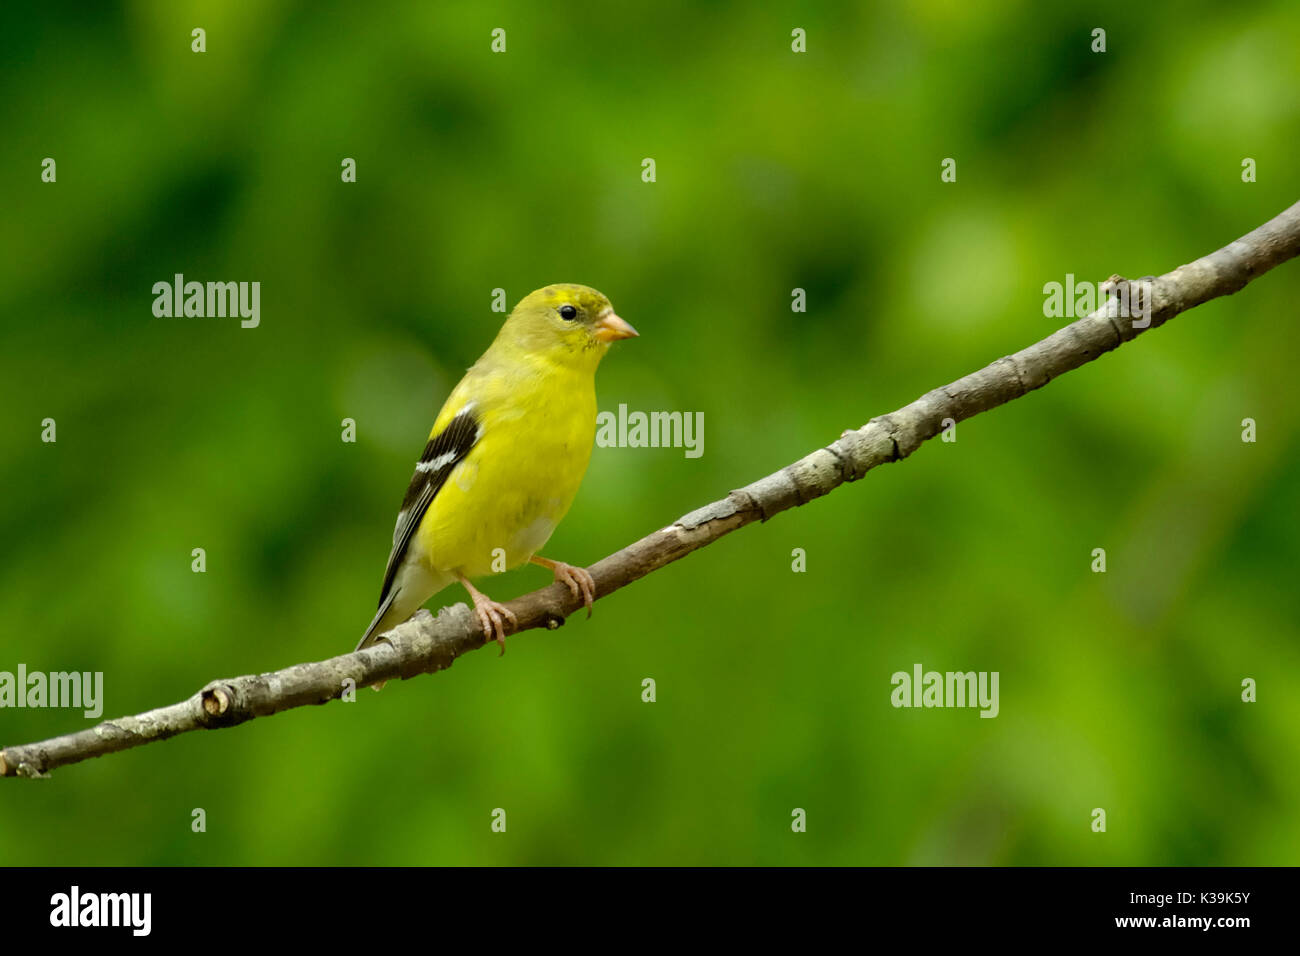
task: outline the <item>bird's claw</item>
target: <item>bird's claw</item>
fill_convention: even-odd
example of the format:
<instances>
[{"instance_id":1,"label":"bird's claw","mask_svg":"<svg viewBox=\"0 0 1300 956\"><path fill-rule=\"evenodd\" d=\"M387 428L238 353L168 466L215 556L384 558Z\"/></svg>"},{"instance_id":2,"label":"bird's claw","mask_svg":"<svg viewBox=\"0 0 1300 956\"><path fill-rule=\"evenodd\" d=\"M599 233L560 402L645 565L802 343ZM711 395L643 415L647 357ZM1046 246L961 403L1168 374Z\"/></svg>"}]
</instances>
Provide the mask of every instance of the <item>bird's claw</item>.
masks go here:
<instances>
[{"instance_id":1,"label":"bird's claw","mask_svg":"<svg viewBox=\"0 0 1300 956\"><path fill-rule=\"evenodd\" d=\"M505 646L505 621L509 620L511 626L517 628L518 624L517 616L506 606L486 598L480 600L476 598L474 602L476 615L482 627L485 637L485 642L495 639L500 648L500 656L504 656Z\"/></svg>"},{"instance_id":2,"label":"bird's claw","mask_svg":"<svg viewBox=\"0 0 1300 956\"><path fill-rule=\"evenodd\" d=\"M592 614L592 609L595 595L594 591L595 587L592 575L584 568L557 562L554 568L555 581L566 584L574 597L581 597L586 608L588 619Z\"/></svg>"}]
</instances>

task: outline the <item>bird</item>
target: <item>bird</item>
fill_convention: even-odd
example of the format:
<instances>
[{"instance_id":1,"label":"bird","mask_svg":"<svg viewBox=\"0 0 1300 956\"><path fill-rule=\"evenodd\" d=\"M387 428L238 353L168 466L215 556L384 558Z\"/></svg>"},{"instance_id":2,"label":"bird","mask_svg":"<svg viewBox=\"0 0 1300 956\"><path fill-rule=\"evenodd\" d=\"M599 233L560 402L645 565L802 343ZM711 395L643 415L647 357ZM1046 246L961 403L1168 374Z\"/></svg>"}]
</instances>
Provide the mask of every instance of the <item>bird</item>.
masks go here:
<instances>
[{"instance_id":1,"label":"bird","mask_svg":"<svg viewBox=\"0 0 1300 956\"><path fill-rule=\"evenodd\" d=\"M561 283L535 290L517 303L488 349L451 392L437 416L400 507L377 609L356 650L378 643L382 635L411 617L431 597L457 581L467 590L486 643L495 639L504 655L506 621L517 627L517 615L476 588L471 579L530 563L546 568L584 603L590 617L595 583L587 569L537 555L571 506L588 465L596 431L595 370L613 342L638 336L638 331L616 314L607 296L585 285Z\"/></svg>"}]
</instances>

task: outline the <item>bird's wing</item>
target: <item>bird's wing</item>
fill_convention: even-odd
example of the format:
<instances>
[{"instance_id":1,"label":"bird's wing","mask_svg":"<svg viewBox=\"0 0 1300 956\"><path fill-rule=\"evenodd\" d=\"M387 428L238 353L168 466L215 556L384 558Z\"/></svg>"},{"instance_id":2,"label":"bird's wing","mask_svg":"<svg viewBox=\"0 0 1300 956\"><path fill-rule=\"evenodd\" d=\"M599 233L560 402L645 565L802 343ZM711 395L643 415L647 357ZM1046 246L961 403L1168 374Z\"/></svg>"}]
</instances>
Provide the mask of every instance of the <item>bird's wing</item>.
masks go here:
<instances>
[{"instance_id":1,"label":"bird's wing","mask_svg":"<svg viewBox=\"0 0 1300 956\"><path fill-rule=\"evenodd\" d=\"M472 403L466 405L431 437L416 467L397 518L392 549L387 565L378 605L383 606L405 557L411 539L432 502L455 467L469 454L481 435L481 427Z\"/></svg>"}]
</instances>

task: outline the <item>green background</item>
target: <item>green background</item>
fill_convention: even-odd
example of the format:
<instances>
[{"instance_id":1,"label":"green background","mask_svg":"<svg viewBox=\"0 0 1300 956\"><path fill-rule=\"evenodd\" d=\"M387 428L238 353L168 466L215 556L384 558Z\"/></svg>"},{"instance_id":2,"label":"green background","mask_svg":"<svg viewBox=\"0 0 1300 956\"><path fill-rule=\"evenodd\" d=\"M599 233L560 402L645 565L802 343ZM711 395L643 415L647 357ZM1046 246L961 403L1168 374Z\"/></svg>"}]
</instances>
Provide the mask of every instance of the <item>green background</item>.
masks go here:
<instances>
[{"instance_id":1,"label":"green background","mask_svg":"<svg viewBox=\"0 0 1300 956\"><path fill-rule=\"evenodd\" d=\"M585 565L927 391L1045 336L1044 282L1161 273L1227 243L1293 203L1300 124L1300 8L1293 3L827 4L782 11L743 4L128 3L76 10L14 2L0 12L0 477L0 669L104 671L107 718L178 701L209 681L350 651L374 609L397 507L440 400L496 334L493 288L515 300L550 281L599 287L643 336L615 347L597 376L600 407L704 412L704 457L672 449L597 448L579 498L546 553ZM512 638L507 656L475 652L447 672L215 733L198 733L56 771L49 781L0 780L0 864L1294 864L1300 856L1300 596L1300 406L1295 391L1300 263L1293 263L1035 392L808 506L748 528L598 603L593 620ZM914 665L1001 673L1001 712L892 709L890 675ZM151 285L179 271L192 279L261 281L261 324L153 317ZM0 744L24 743L89 726L77 711L0 710ZM503 600L548 583L535 567L480 584ZM1090 52L1092 28L1108 30L1108 53ZM40 182L42 158L57 159L57 184ZM807 30L808 53L790 52L792 28ZM939 181L943 158L957 158L957 183ZM1241 182L1242 158L1258 161L1258 183ZM342 158L356 158L358 182L341 183ZM207 53L190 52L194 26L207 29ZM1240 701L1244 677L1258 681L1258 703ZM342 418L357 420L356 444L340 441ZM57 444L40 442L45 417L57 419ZM807 290L807 313L790 312L793 288ZM495 27L507 29L507 53L489 51ZM207 549L207 573L191 573L194 547ZM793 808L807 810L807 833L791 833ZM1107 833L1091 832L1094 807L1108 811ZM495 807L508 811L506 834L489 829ZM1240 441L1245 417L1258 421L1258 442ZM657 680L657 703L641 702L643 678ZM207 810L207 833L190 832L195 807ZM641 181L642 158L656 159L657 183ZM1107 573L1089 570L1096 547L1107 549Z\"/></svg>"}]
</instances>

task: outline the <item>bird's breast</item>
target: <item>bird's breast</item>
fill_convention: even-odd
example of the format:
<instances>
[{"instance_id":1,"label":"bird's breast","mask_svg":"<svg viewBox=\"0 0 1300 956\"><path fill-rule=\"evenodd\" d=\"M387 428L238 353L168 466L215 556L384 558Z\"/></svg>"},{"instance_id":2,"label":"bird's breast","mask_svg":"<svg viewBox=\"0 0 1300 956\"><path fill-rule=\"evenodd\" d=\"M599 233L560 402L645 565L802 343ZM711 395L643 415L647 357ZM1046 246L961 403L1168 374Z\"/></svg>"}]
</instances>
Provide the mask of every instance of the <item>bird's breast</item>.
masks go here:
<instances>
[{"instance_id":1,"label":"bird's breast","mask_svg":"<svg viewBox=\"0 0 1300 956\"><path fill-rule=\"evenodd\" d=\"M589 462L595 435L595 396L560 392L535 396L516 394L511 402L483 409L481 437L469 455L454 471L433 502L419 532L419 545L434 570L455 570L474 578L524 563L545 544L573 502Z\"/></svg>"}]
</instances>

